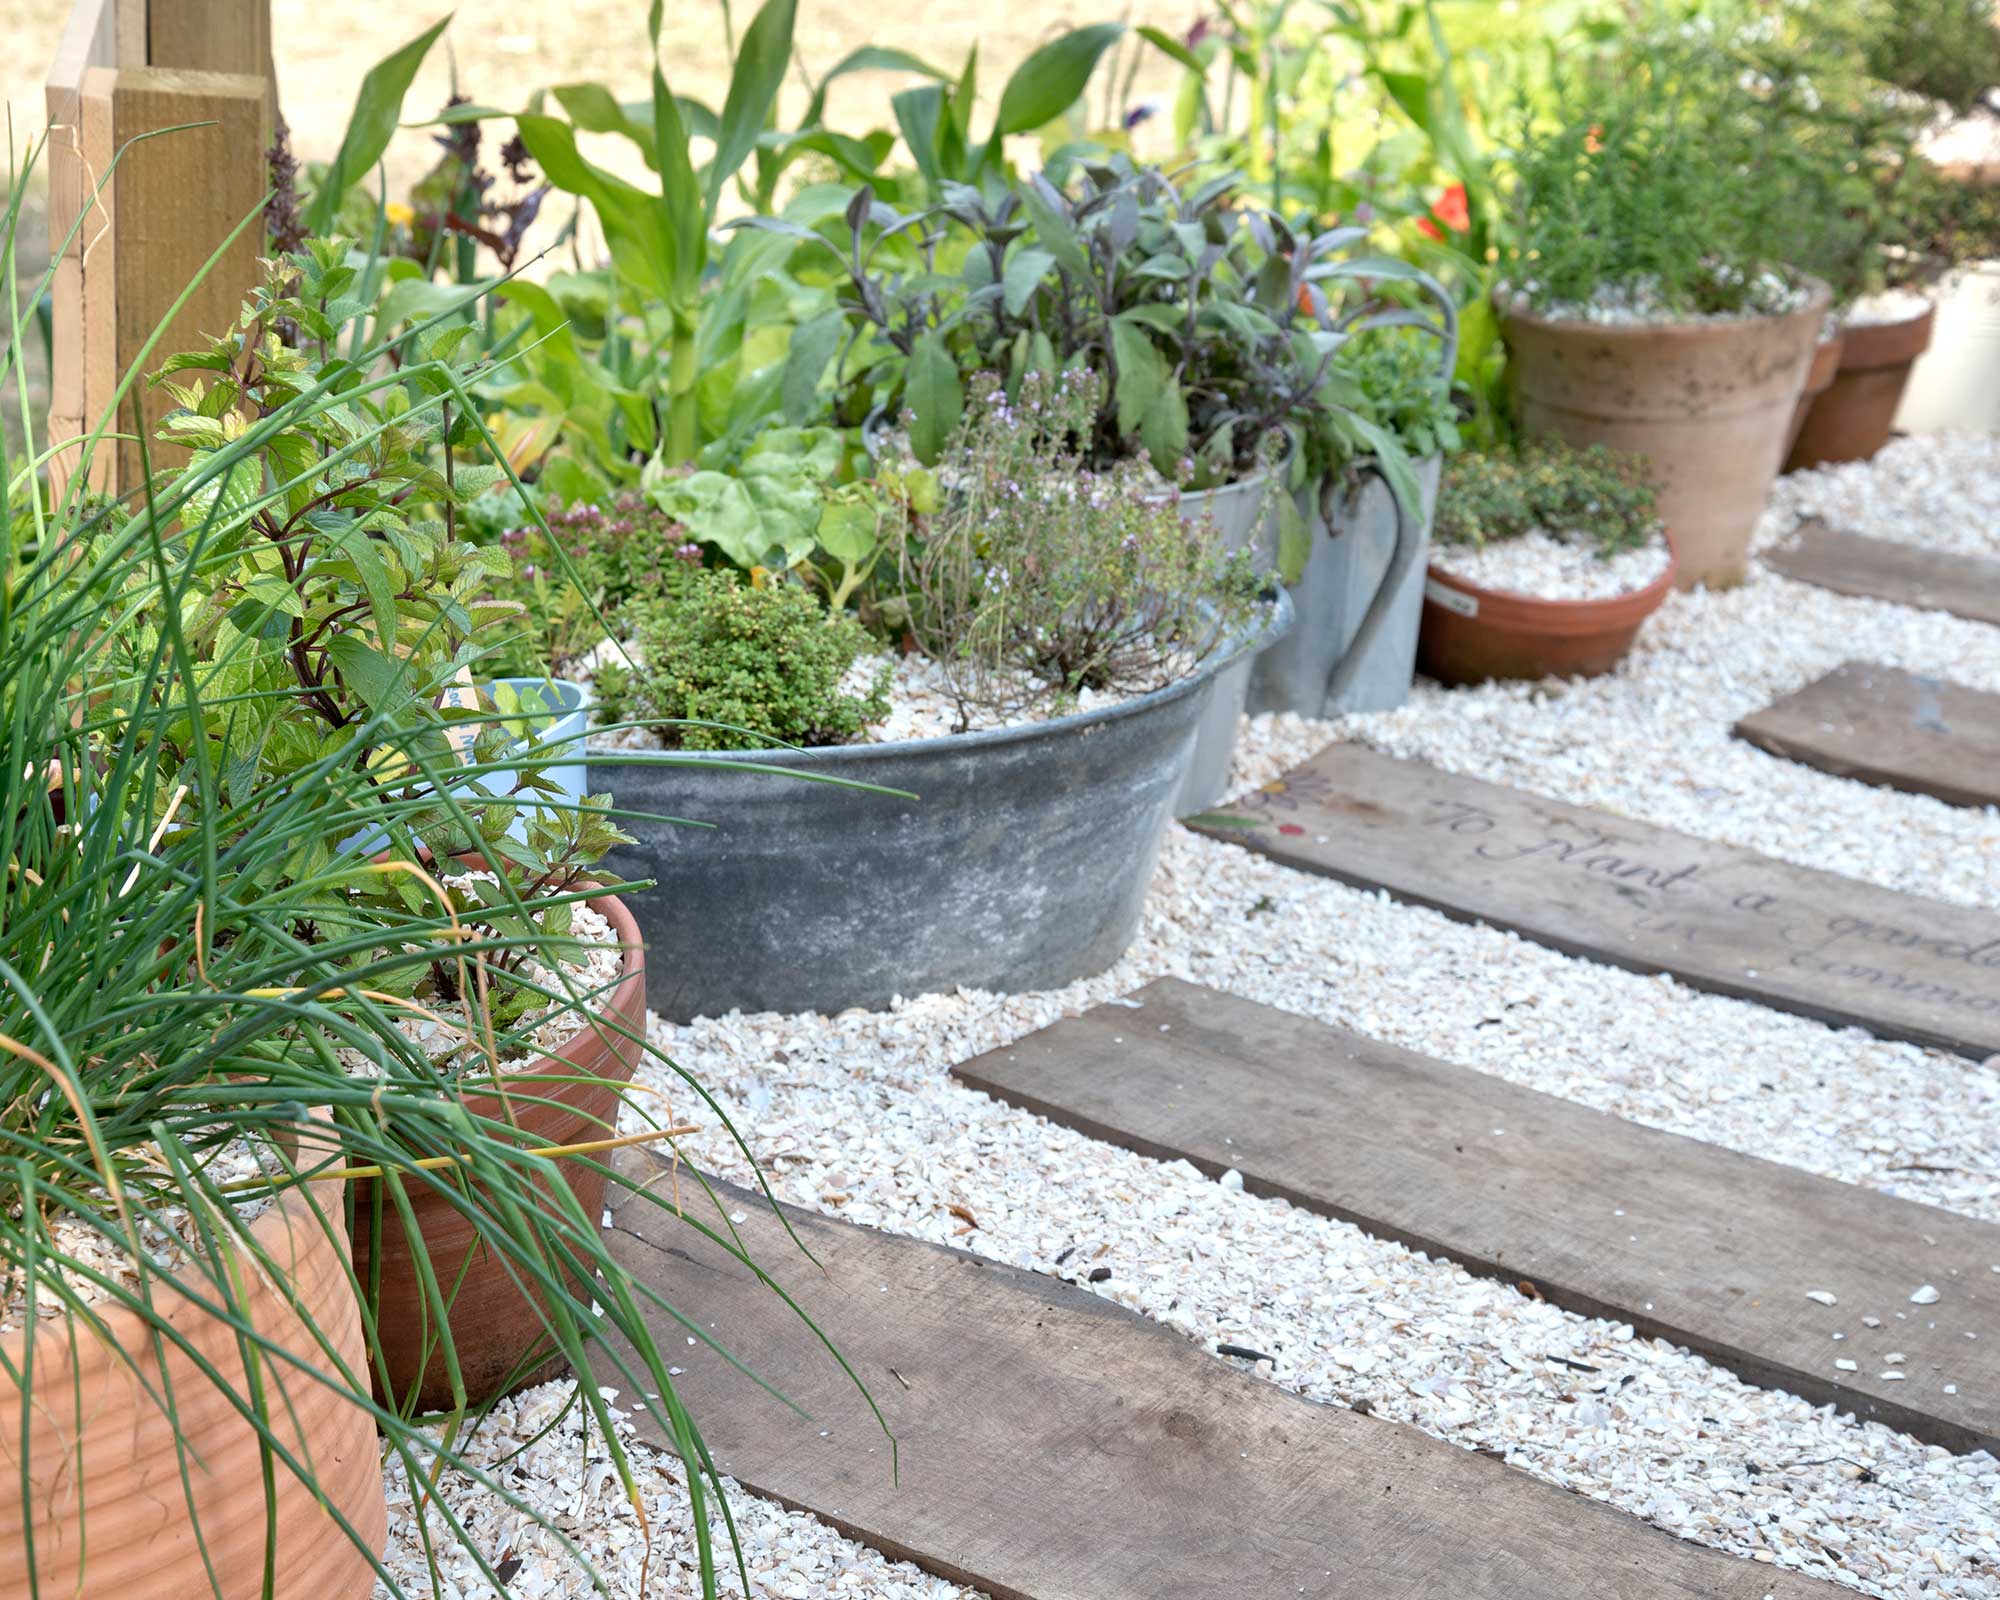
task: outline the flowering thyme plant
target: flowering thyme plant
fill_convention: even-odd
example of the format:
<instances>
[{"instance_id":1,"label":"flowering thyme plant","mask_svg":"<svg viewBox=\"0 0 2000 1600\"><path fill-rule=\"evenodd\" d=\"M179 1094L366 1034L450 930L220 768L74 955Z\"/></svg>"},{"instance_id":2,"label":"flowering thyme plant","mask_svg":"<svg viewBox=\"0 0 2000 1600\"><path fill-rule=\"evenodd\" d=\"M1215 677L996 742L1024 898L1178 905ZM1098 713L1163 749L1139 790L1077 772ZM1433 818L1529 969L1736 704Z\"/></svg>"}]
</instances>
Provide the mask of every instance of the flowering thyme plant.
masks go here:
<instances>
[{"instance_id":1,"label":"flowering thyme plant","mask_svg":"<svg viewBox=\"0 0 2000 1600\"><path fill-rule=\"evenodd\" d=\"M1218 552L1212 523L1183 520L1174 494L1136 460L1093 467L1090 454L1103 386L1093 374L1067 373L1051 379L1029 373L1014 401L991 373L972 380L968 409L933 478L907 456L884 473L887 541L894 555L894 592L879 608L886 619L903 622L908 640L939 664L965 727L977 711L1010 718L1026 711L1061 712L1086 691L1138 696L1178 681L1247 628L1262 585L1247 556Z\"/></svg>"}]
</instances>

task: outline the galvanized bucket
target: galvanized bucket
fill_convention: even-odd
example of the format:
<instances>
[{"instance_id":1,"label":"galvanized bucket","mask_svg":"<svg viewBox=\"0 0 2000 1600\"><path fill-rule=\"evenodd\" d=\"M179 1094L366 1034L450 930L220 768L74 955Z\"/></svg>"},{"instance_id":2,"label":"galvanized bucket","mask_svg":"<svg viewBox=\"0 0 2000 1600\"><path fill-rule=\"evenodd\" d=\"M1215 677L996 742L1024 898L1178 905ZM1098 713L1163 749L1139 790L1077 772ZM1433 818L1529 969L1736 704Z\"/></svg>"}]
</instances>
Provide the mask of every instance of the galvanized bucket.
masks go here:
<instances>
[{"instance_id":1,"label":"galvanized bucket","mask_svg":"<svg viewBox=\"0 0 2000 1600\"><path fill-rule=\"evenodd\" d=\"M1197 729L1188 769L1173 808L1180 817L1206 809L1224 799L1234 750L1256 660L1276 634L1267 634L1259 650L1247 652L1217 675L1214 691ZM1181 495L1177 506L1184 522L1211 526L1218 556L1248 551L1260 569L1276 570L1279 511L1271 473L1265 472L1217 489Z\"/></svg>"},{"instance_id":2,"label":"galvanized bucket","mask_svg":"<svg viewBox=\"0 0 2000 1600\"><path fill-rule=\"evenodd\" d=\"M1405 524L1385 479L1373 469L1324 485L1307 518L1312 549L1300 581L1289 588L1297 618L1291 631L1256 658L1250 669L1246 707L1250 713L1289 712L1312 717L1394 709L1406 702L1413 679L1429 533L1440 477L1441 459L1433 457L1413 463L1423 498L1418 513ZM1371 611L1379 619L1369 628Z\"/></svg>"}]
</instances>

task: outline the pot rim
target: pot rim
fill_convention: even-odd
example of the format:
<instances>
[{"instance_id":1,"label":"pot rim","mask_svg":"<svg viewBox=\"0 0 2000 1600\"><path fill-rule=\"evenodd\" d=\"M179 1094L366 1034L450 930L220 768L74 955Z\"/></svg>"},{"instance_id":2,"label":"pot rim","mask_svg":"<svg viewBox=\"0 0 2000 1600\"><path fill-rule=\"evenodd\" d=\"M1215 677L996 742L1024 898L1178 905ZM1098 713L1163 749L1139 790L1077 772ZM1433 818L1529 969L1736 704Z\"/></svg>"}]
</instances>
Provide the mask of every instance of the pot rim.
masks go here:
<instances>
[{"instance_id":1,"label":"pot rim","mask_svg":"<svg viewBox=\"0 0 2000 1600\"><path fill-rule=\"evenodd\" d=\"M1934 298L1929 300L1922 311L1907 317L1843 326L1840 371L1863 371L1910 364L1927 349L1933 336L1937 304Z\"/></svg>"},{"instance_id":2,"label":"pot rim","mask_svg":"<svg viewBox=\"0 0 2000 1600\"><path fill-rule=\"evenodd\" d=\"M1778 324L1809 316L1824 318L1832 303L1832 291L1826 283L1810 274L1800 273L1798 277L1808 290L1807 303L1788 311L1702 320L1670 320L1606 323L1583 318L1550 316L1510 302L1505 284L1495 286L1493 297L1495 308L1503 321L1512 320L1560 332L1623 338L1730 336L1749 326Z\"/></svg>"},{"instance_id":3,"label":"pot rim","mask_svg":"<svg viewBox=\"0 0 2000 1600\"><path fill-rule=\"evenodd\" d=\"M1061 736L1155 709L1192 694L1229 665L1283 636L1293 626L1294 610L1289 594L1280 585L1261 622L1245 629L1225 648L1217 650L1192 673L1155 691L1111 705L1047 720L921 739L802 748L783 745L727 751L681 751L614 749L585 745L584 759L607 768L625 766L689 766L751 768L783 774L789 769L853 760L875 763L897 760L913 752L955 754L984 751L1052 736Z\"/></svg>"},{"instance_id":4,"label":"pot rim","mask_svg":"<svg viewBox=\"0 0 2000 1600\"><path fill-rule=\"evenodd\" d=\"M20 1371L16 1357L25 1351L28 1340L61 1334L63 1351L74 1352L76 1373L87 1383L94 1372L126 1367L124 1332L135 1331L140 1341L130 1349L152 1351L152 1322L118 1296L111 1295L90 1303L89 1312L109 1336L75 1340L75 1311L71 1310L0 1334L0 1348ZM301 1183L281 1190L247 1228L267 1255L290 1275L304 1264L316 1241L324 1241L334 1252L344 1254L346 1229L337 1212L315 1211ZM178 1294L156 1305L157 1318L172 1325L189 1316L212 1319L212 1312L196 1298ZM338 1142L293 1151L295 1160L307 1167L317 1155L338 1156ZM330 1107L308 1107L309 1120L331 1122ZM161 1276L177 1278L196 1263L192 1260ZM272 1293L259 1272L251 1275L260 1293ZM303 1233L305 1247L286 1249L285 1241ZM232 1239L223 1241L228 1248L241 1249Z\"/></svg>"},{"instance_id":5,"label":"pot rim","mask_svg":"<svg viewBox=\"0 0 2000 1600\"><path fill-rule=\"evenodd\" d=\"M608 919L622 956L618 982L598 995L596 1008L585 1012L586 1023L558 1048L492 1074L467 1075L460 1079L468 1109L481 1116L500 1115L501 1093L491 1086L496 1077L511 1095L515 1086L540 1109L564 1083L625 1083L633 1076L637 1062L628 1062L624 1044L639 1052L644 1046L607 1026L600 1029L596 1019L618 1017L644 1038L644 943L635 917L619 895L605 893L584 902Z\"/></svg>"},{"instance_id":6,"label":"pot rim","mask_svg":"<svg viewBox=\"0 0 2000 1600\"><path fill-rule=\"evenodd\" d=\"M1680 565L1678 549L1670 529L1662 529L1670 560L1659 576L1642 588L1594 598L1552 599L1478 585L1432 563L1427 566L1427 576L1450 588L1480 599L1484 616L1486 602L1494 602L1497 609L1526 613L1526 620L1548 633L1560 635L1592 633L1617 624L1605 615L1612 610L1627 611L1646 601L1645 613L1650 614L1670 591Z\"/></svg>"}]
</instances>

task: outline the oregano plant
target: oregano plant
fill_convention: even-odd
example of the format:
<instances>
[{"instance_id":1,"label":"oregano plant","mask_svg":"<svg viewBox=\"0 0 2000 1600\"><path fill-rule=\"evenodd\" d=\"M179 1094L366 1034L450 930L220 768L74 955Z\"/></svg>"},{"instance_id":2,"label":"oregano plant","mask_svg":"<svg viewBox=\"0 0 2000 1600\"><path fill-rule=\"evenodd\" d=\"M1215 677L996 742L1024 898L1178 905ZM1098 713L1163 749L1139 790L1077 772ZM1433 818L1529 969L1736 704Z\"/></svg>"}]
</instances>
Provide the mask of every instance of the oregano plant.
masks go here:
<instances>
[{"instance_id":1,"label":"oregano plant","mask_svg":"<svg viewBox=\"0 0 2000 1600\"><path fill-rule=\"evenodd\" d=\"M624 837L595 806L566 816L547 804L558 793L503 720L480 710L473 680L483 654L522 626L522 607L491 594L511 566L507 551L458 536L461 509L504 477L464 399L472 370L457 354L471 327L462 321L420 330L399 365L366 369L341 356L343 331L369 308L352 294L359 274L344 240L319 238L269 266L234 327L200 350L171 357L154 379L175 401L157 436L188 451L185 467L155 475L146 528L170 527L150 573L127 567L101 661L100 699L149 732L165 827L230 829L229 807L276 780L323 790L322 826L301 832L281 874L294 884L328 880L320 902L332 922L360 893L435 911L435 890L410 876L385 874L364 891L331 870L340 854L370 849L433 865L478 854L499 880L450 891L491 932L523 919L522 901L578 889L586 868ZM199 666L200 718L158 719L156 659L166 630ZM452 990L456 964L437 963L434 981ZM124 538L126 524L114 521L98 539L107 546Z\"/></svg>"}]
</instances>

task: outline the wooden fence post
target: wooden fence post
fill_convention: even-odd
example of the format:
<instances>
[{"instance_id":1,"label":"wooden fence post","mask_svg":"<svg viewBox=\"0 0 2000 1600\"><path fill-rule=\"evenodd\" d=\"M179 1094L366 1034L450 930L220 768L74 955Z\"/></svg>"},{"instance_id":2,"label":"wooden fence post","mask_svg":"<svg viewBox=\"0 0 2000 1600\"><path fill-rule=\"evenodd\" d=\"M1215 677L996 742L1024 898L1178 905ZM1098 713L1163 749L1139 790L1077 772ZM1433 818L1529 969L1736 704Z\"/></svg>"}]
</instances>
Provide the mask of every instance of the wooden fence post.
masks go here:
<instances>
[{"instance_id":1,"label":"wooden fence post","mask_svg":"<svg viewBox=\"0 0 2000 1600\"><path fill-rule=\"evenodd\" d=\"M268 0L78 0L47 83L51 138L51 245L57 249L80 214L79 238L57 268L49 439L52 444L78 440L102 421L118 382L131 370L174 302L226 238L260 204L268 183L265 156L277 110ZM227 331L255 280L265 235L253 219L164 329L117 421L123 431L150 430L169 403L144 385L144 376L168 356ZM140 456L135 442L97 451L90 464L91 486L117 494L138 487ZM81 447L75 444L51 464L58 487L79 465ZM123 150L113 182L91 199L114 155ZM178 456L148 439L155 462ZM133 139L171 127L180 130L134 144Z\"/></svg>"}]
</instances>

